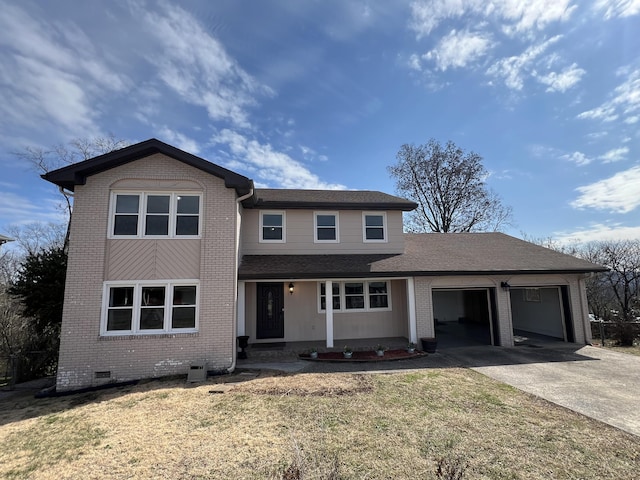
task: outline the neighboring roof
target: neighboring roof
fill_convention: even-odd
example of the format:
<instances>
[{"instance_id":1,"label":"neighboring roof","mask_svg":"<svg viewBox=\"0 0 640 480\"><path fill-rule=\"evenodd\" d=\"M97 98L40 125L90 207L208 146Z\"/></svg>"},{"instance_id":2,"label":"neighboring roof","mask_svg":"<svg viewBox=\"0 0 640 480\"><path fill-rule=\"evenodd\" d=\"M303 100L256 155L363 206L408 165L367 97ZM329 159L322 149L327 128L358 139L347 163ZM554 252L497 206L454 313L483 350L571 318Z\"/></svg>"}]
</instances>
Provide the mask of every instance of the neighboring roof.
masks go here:
<instances>
[{"instance_id":1,"label":"neighboring roof","mask_svg":"<svg viewBox=\"0 0 640 480\"><path fill-rule=\"evenodd\" d=\"M206 172L224 180L226 188L234 188L240 196L250 192L253 185L252 180L243 176L153 138L142 142L46 173L42 178L70 191L74 191L76 185L85 185L87 177L157 153L163 154Z\"/></svg>"},{"instance_id":2,"label":"neighboring roof","mask_svg":"<svg viewBox=\"0 0 640 480\"><path fill-rule=\"evenodd\" d=\"M343 278L455 275L496 274L584 273L606 271L604 267L500 233L428 233L426 234L405 234L405 254L315 255L244 255L239 270L239 279Z\"/></svg>"},{"instance_id":3,"label":"neighboring roof","mask_svg":"<svg viewBox=\"0 0 640 480\"><path fill-rule=\"evenodd\" d=\"M8 242L13 241L15 240L11 238L0 234L0 245L5 243Z\"/></svg>"},{"instance_id":4,"label":"neighboring roof","mask_svg":"<svg viewBox=\"0 0 640 480\"><path fill-rule=\"evenodd\" d=\"M245 208L251 208L268 209L272 208L295 209L304 209L315 208L349 210L396 210L409 211L416 208L417 204L402 198L377 191L351 190L314 190L292 189L256 189L253 196L242 203Z\"/></svg>"}]
</instances>

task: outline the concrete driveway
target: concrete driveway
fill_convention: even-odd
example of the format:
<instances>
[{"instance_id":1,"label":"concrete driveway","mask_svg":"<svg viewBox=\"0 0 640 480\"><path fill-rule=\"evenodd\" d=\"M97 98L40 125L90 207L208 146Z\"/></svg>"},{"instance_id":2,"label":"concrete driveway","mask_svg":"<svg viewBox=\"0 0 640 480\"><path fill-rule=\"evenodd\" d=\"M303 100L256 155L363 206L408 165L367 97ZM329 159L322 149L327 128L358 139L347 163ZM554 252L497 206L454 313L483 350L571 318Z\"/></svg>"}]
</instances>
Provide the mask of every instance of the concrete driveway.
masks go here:
<instances>
[{"instance_id":1,"label":"concrete driveway","mask_svg":"<svg viewBox=\"0 0 640 480\"><path fill-rule=\"evenodd\" d=\"M446 349L440 354L452 365L465 366L490 377L550 401L633 434L640 436L640 357L589 346L554 343L540 346L522 346L509 348L491 347L469 347Z\"/></svg>"}]
</instances>

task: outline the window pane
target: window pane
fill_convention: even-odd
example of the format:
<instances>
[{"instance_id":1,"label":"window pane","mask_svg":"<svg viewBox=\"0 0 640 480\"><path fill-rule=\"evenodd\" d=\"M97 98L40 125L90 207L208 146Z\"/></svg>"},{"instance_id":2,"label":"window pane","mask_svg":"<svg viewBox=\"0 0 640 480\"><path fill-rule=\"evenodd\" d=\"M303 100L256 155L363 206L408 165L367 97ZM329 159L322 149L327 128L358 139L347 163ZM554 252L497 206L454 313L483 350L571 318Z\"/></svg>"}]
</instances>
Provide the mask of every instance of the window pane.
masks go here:
<instances>
[{"instance_id":1,"label":"window pane","mask_svg":"<svg viewBox=\"0 0 640 480\"><path fill-rule=\"evenodd\" d=\"M339 310L340 308L340 297L338 296L334 296L333 299L333 309L335 310Z\"/></svg>"},{"instance_id":2,"label":"window pane","mask_svg":"<svg viewBox=\"0 0 640 480\"><path fill-rule=\"evenodd\" d=\"M132 309L114 309L108 311L107 322L107 331L126 331L131 330L132 316Z\"/></svg>"},{"instance_id":3,"label":"window pane","mask_svg":"<svg viewBox=\"0 0 640 480\"><path fill-rule=\"evenodd\" d=\"M370 294L376 294L387 293L387 286L386 282L370 282L369 285L368 289Z\"/></svg>"},{"instance_id":4,"label":"window pane","mask_svg":"<svg viewBox=\"0 0 640 480\"><path fill-rule=\"evenodd\" d=\"M347 296L345 299L346 305L346 309L364 309L364 296Z\"/></svg>"},{"instance_id":5,"label":"window pane","mask_svg":"<svg viewBox=\"0 0 640 480\"><path fill-rule=\"evenodd\" d=\"M165 215L147 215L146 220L145 235L168 235L168 229L169 217Z\"/></svg>"},{"instance_id":6,"label":"window pane","mask_svg":"<svg viewBox=\"0 0 640 480\"><path fill-rule=\"evenodd\" d=\"M350 295L359 294L363 294L364 290L363 283L345 283L345 294Z\"/></svg>"},{"instance_id":7,"label":"window pane","mask_svg":"<svg viewBox=\"0 0 640 480\"><path fill-rule=\"evenodd\" d=\"M366 239L371 240L384 240L384 230L381 228L366 228Z\"/></svg>"},{"instance_id":8,"label":"window pane","mask_svg":"<svg viewBox=\"0 0 640 480\"><path fill-rule=\"evenodd\" d=\"M164 308L142 308L140 314L140 330L159 329L163 329L164 321Z\"/></svg>"},{"instance_id":9,"label":"window pane","mask_svg":"<svg viewBox=\"0 0 640 480\"><path fill-rule=\"evenodd\" d=\"M317 215L316 219L317 223L317 226L324 226L335 227L335 215Z\"/></svg>"},{"instance_id":10,"label":"window pane","mask_svg":"<svg viewBox=\"0 0 640 480\"><path fill-rule=\"evenodd\" d=\"M164 305L165 301L165 287L143 287L142 290L141 306L153 306Z\"/></svg>"},{"instance_id":11,"label":"window pane","mask_svg":"<svg viewBox=\"0 0 640 480\"><path fill-rule=\"evenodd\" d=\"M198 235L199 231L198 232L199 216L178 216L176 226L176 235Z\"/></svg>"},{"instance_id":12,"label":"window pane","mask_svg":"<svg viewBox=\"0 0 640 480\"><path fill-rule=\"evenodd\" d=\"M282 240L282 228L280 227L264 227L263 230L263 239L266 240Z\"/></svg>"},{"instance_id":13,"label":"window pane","mask_svg":"<svg viewBox=\"0 0 640 480\"><path fill-rule=\"evenodd\" d=\"M137 235L138 215L116 215L114 221L114 235Z\"/></svg>"},{"instance_id":14,"label":"window pane","mask_svg":"<svg viewBox=\"0 0 640 480\"><path fill-rule=\"evenodd\" d=\"M317 231L317 239L320 240L336 240L336 232L334 228L318 228Z\"/></svg>"},{"instance_id":15,"label":"window pane","mask_svg":"<svg viewBox=\"0 0 640 480\"><path fill-rule=\"evenodd\" d=\"M187 196L181 195L177 197L177 214L199 214L199 202L200 198L197 196Z\"/></svg>"},{"instance_id":16,"label":"window pane","mask_svg":"<svg viewBox=\"0 0 640 480\"><path fill-rule=\"evenodd\" d=\"M195 328L195 307L174 307L172 313L172 329L183 328Z\"/></svg>"},{"instance_id":17,"label":"window pane","mask_svg":"<svg viewBox=\"0 0 640 480\"><path fill-rule=\"evenodd\" d=\"M148 195L147 198L147 213L169 213L170 196L166 195Z\"/></svg>"},{"instance_id":18,"label":"window pane","mask_svg":"<svg viewBox=\"0 0 640 480\"><path fill-rule=\"evenodd\" d=\"M326 308L326 298L325 296L321 296L320 301L320 308L321 310L325 310Z\"/></svg>"},{"instance_id":19,"label":"window pane","mask_svg":"<svg viewBox=\"0 0 640 480\"><path fill-rule=\"evenodd\" d=\"M139 213L139 195L116 195L116 213Z\"/></svg>"},{"instance_id":20,"label":"window pane","mask_svg":"<svg viewBox=\"0 0 640 480\"><path fill-rule=\"evenodd\" d=\"M282 227L282 215L280 214L264 214L263 217L263 226L268 227L266 226L273 227Z\"/></svg>"},{"instance_id":21,"label":"window pane","mask_svg":"<svg viewBox=\"0 0 640 480\"><path fill-rule=\"evenodd\" d=\"M383 225L383 216L381 215L366 215L365 218L365 225L368 227L372 227L377 226L382 227Z\"/></svg>"},{"instance_id":22,"label":"window pane","mask_svg":"<svg viewBox=\"0 0 640 480\"><path fill-rule=\"evenodd\" d=\"M196 305L196 286L176 286L174 288L173 305Z\"/></svg>"},{"instance_id":23,"label":"window pane","mask_svg":"<svg viewBox=\"0 0 640 480\"><path fill-rule=\"evenodd\" d=\"M119 287L115 288L110 288L109 307L115 307L132 306L133 302L133 287Z\"/></svg>"},{"instance_id":24,"label":"window pane","mask_svg":"<svg viewBox=\"0 0 640 480\"><path fill-rule=\"evenodd\" d=\"M387 295L371 295L370 298L370 308L387 308L388 306L388 299Z\"/></svg>"}]
</instances>

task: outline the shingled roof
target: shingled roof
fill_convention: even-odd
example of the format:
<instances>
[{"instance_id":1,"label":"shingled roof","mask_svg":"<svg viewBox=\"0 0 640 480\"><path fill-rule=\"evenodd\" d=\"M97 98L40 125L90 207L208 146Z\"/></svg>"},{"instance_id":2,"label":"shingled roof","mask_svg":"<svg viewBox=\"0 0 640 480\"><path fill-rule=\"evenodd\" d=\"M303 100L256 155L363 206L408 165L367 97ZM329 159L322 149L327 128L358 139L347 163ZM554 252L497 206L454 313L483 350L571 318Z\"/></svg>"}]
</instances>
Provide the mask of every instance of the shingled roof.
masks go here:
<instances>
[{"instance_id":1,"label":"shingled roof","mask_svg":"<svg viewBox=\"0 0 640 480\"><path fill-rule=\"evenodd\" d=\"M259 208L264 209L271 208L294 209L325 208L348 210L394 210L409 211L416 208L417 204L403 198L376 191L354 190L314 190L292 189L256 189L252 198L245 200L242 205L246 208Z\"/></svg>"},{"instance_id":2,"label":"shingled roof","mask_svg":"<svg viewBox=\"0 0 640 480\"><path fill-rule=\"evenodd\" d=\"M324 278L352 278L451 275L496 274L583 273L605 271L604 267L500 233L454 233L405 234L405 254L315 255L244 255L239 270L239 278L243 280L256 279Z\"/></svg>"},{"instance_id":3,"label":"shingled roof","mask_svg":"<svg viewBox=\"0 0 640 480\"><path fill-rule=\"evenodd\" d=\"M85 185L87 177L145 157L157 153L163 154L215 176L224 180L226 188L234 188L240 196L250 192L253 185L252 180L222 167L153 138L148 140L77 163L46 173L42 178L70 191L74 191L76 185Z\"/></svg>"}]
</instances>

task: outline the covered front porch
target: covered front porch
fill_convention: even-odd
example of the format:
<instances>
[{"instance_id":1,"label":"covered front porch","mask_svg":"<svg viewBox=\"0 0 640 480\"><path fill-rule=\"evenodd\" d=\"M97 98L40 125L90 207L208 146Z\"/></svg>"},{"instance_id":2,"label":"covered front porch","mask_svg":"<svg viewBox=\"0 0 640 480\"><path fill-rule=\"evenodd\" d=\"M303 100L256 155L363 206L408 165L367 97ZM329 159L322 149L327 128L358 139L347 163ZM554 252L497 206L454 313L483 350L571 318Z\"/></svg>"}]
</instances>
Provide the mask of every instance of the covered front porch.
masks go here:
<instances>
[{"instance_id":1,"label":"covered front porch","mask_svg":"<svg viewBox=\"0 0 640 480\"><path fill-rule=\"evenodd\" d=\"M381 278L307 279L292 278L275 280L238 281L238 303L237 336L249 336L249 342L252 346L285 344L294 345L296 349L304 350L312 347L330 349L347 345L353 348L372 348L382 339L395 339L392 344L404 347L410 342L417 343L415 295L413 278Z\"/></svg>"}]
</instances>

